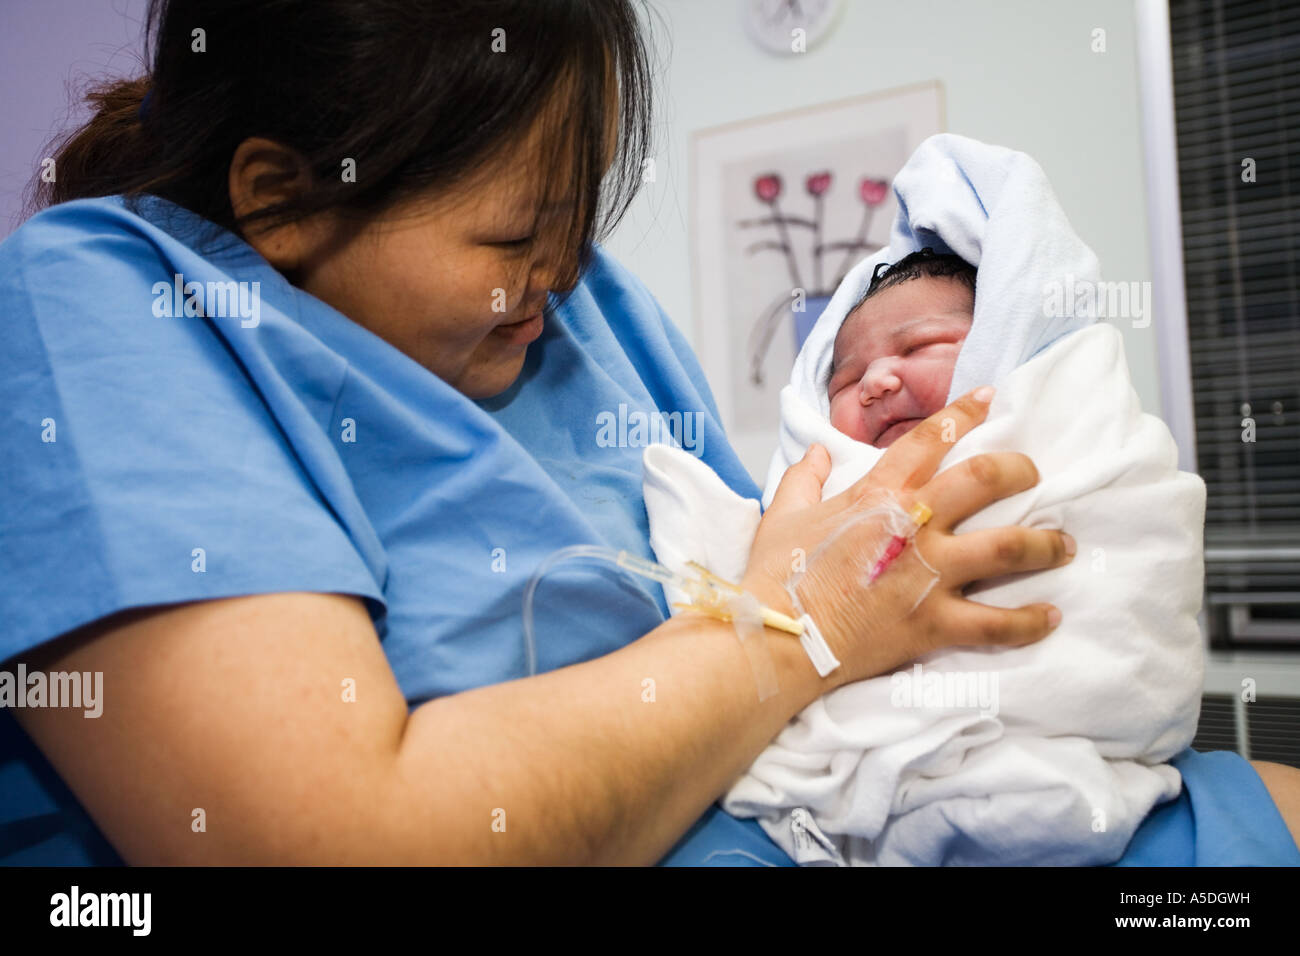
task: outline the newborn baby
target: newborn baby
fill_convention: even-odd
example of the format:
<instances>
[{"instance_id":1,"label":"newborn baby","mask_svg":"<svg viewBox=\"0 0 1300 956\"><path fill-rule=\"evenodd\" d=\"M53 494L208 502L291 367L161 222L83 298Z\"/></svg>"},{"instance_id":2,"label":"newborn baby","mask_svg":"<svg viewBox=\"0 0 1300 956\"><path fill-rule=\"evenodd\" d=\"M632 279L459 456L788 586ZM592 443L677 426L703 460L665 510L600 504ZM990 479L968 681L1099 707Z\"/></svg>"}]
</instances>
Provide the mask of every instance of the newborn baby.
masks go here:
<instances>
[{"instance_id":1,"label":"newborn baby","mask_svg":"<svg viewBox=\"0 0 1300 956\"><path fill-rule=\"evenodd\" d=\"M1066 336L1002 380L987 421L954 447L940 469L984 451L1027 452L1041 471L1038 486L989 506L955 527L958 533L1015 524L1066 528L1081 542L1078 560L1054 571L982 582L967 593L974 600L1010 608L1048 600L1064 610L1062 626L1041 644L1009 649L947 648L897 672L835 689L795 718L722 801L725 810L752 817L798 862L806 864L1087 864L1113 861L1150 807L1177 794L1178 775L1162 762L1187 744L1195 728L1199 686L1199 529L1205 493L1197 478L1175 471L1172 442L1160 421L1140 412L1128 380L1118 331L1099 323ZM861 477L895 440L946 405L957 359L974 325L976 270L960 257L925 249L878 268L836 333L822 384L830 415L804 406L791 390L783 394L784 424L805 443L818 439L832 452L836 491ZM716 571L744 566L719 544L753 535L738 508L734 532L726 530L727 494L693 478L663 449L646 455L647 500L655 552L672 567L691 527L701 534L690 553ZM948 693L945 687L990 689L991 697ZM699 497L699 514L682 516L682 503Z\"/></svg>"},{"instance_id":2,"label":"newborn baby","mask_svg":"<svg viewBox=\"0 0 1300 956\"><path fill-rule=\"evenodd\" d=\"M845 320L836 337L827 389L833 427L850 437L882 449L945 405L956 359L972 323L976 270L956 255L936 255L928 248L903 258L878 275Z\"/></svg>"},{"instance_id":3,"label":"newborn baby","mask_svg":"<svg viewBox=\"0 0 1300 956\"><path fill-rule=\"evenodd\" d=\"M1112 324L1051 311L1045 291L1064 280L1100 283L1097 258L1072 231L1040 166L1023 154L945 133L924 142L893 181L899 205L888 247L854 267L810 333L781 394L779 437L763 496L769 502L785 471L816 441L832 459L822 498L840 493L868 473L898 438L946 405L949 396L988 383L997 389L985 421L952 444L939 472L980 454L1012 451L1028 455L1040 475L1034 487L990 504L955 524L954 535L1012 526L1065 529L1079 543L1075 561L1048 571L983 580L966 590L968 600L1008 609L1049 602L1062 610L1061 625L1044 640L1021 648L952 646L922 657L905 668L833 689L790 721L720 801L724 811L752 819L800 865L1082 865L1114 862L1153 806L1177 796L1182 780L1169 762L1195 735L1204 670L1197 613L1202 605L1204 486L1197 476L1179 471L1176 444L1161 420L1143 412L1129 376L1121 332ZM737 493L692 455L678 448L651 445L646 451L644 491L653 548L660 562L677 571L693 560L732 580L742 577L761 516L756 502Z\"/></svg>"}]
</instances>

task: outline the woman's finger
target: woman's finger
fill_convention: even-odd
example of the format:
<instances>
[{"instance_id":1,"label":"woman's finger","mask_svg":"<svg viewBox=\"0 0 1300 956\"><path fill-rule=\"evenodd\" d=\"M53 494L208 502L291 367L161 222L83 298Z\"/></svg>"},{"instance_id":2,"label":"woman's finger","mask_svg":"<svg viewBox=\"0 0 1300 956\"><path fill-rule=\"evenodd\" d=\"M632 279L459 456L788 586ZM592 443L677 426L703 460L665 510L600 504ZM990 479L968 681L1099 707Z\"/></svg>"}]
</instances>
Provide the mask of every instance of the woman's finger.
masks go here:
<instances>
[{"instance_id":1,"label":"woman's finger","mask_svg":"<svg viewBox=\"0 0 1300 956\"><path fill-rule=\"evenodd\" d=\"M985 419L994 391L991 386L984 386L965 395L925 420L893 443L868 474L845 492L854 501L873 486L904 490L918 488L929 480L954 443Z\"/></svg>"},{"instance_id":2,"label":"woman's finger","mask_svg":"<svg viewBox=\"0 0 1300 956\"><path fill-rule=\"evenodd\" d=\"M814 443L806 451L802 459L786 470L767 510L772 511L797 510L817 504L822 501L822 488L830 473L831 465L829 453L822 445Z\"/></svg>"},{"instance_id":3,"label":"woman's finger","mask_svg":"<svg viewBox=\"0 0 1300 956\"><path fill-rule=\"evenodd\" d=\"M974 582L1019 573L1030 572L1063 566L1072 560L1076 549L1074 539L1062 531L1014 527L1005 527L969 532L948 537L940 545L942 556L934 555L940 561L945 587L960 588Z\"/></svg>"},{"instance_id":4,"label":"woman's finger","mask_svg":"<svg viewBox=\"0 0 1300 956\"><path fill-rule=\"evenodd\" d=\"M1033 487L1039 480L1037 469L1026 455L1014 452L991 452L972 457L948 468L931 480L913 496L929 506L933 512L932 527L945 531L994 502Z\"/></svg>"},{"instance_id":5,"label":"woman's finger","mask_svg":"<svg viewBox=\"0 0 1300 956\"><path fill-rule=\"evenodd\" d=\"M998 608L963 599L959 599L951 603L939 632L943 634L946 646L1023 646L1042 639L1054 630L1061 620L1060 611L1050 604L1037 604L1014 609Z\"/></svg>"}]
</instances>

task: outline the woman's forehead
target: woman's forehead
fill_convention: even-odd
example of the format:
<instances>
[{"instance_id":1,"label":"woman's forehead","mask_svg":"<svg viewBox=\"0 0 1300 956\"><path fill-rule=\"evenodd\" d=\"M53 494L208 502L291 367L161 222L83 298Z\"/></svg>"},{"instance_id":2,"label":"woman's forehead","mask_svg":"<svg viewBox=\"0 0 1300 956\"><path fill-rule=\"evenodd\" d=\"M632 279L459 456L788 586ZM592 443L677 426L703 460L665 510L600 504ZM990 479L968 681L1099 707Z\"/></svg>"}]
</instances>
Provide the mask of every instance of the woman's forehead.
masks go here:
<instances>
[{"instance_id":1,"label":"woman's forehead","mask_svg":"<svg viewBox=\"0 0 1300 956\"><path fill-rule=\"evenodd\" d=\"M561 158L550 158L537 137L531 136L517 145L504 144L471 175L445 187L434 202L448 210L464 210L486 219L504 219L513 221L538 215L551 215L573 208L572 185L566 182L565 163Z\"/></svg>"},{"instance_id":2,"label":"woman's forehead","mask_svg":"<svg viewBox=\"0 0 1300 956\"><path fill-rule=\"evenodd\" d=\"M547 213L572 209L579 186L578 171L585 162L583 153L589 146L577 138L575 125L564 111L581 107L558 95L554 105L542 112L521 143L503 145L500 157L478 178L491 187L502 189L502 202L519 204ZM608 118L604 133L604 155L600 173L608 172L617 152L620 127L618 98L606 99Z\"/></svg>"}]
</instances>

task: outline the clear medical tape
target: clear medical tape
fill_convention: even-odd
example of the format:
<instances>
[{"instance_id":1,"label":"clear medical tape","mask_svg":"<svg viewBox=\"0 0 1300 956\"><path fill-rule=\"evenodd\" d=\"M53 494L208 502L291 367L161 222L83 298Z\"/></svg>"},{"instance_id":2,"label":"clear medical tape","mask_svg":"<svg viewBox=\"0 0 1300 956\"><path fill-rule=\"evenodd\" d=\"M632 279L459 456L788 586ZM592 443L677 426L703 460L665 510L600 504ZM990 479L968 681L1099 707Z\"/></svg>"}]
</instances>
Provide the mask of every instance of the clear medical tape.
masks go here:
<instances>
[{"instance_id":1,"label":"clear medical tape","mask_svg":"<svg viewBox=\"0 0 1300 956\"><path fill-rule=\"evenodd\" d=\"M844 583L835 590L849 591L872 587L915 538L916 532L930 520L932 512L928 506L918 502L905 509L888 489L880 489L855 505L853 515L823 541L807 558L803 565L786 579L785 586L800 621L805 627L800 639L806 652L820 675L824 677L839 665L800 598L799 585L811 572L819 571L818 564L841 536L851 531L857 531L855 546L859 551L848 565L857 569L856 580ZM932 590L939 578L938 572L913 544L912 555L927 574L907 612L911 614ZM890 579L886 582L894 586L915 586L916 575L906 576L906 585ZM833 577L844 572L838 565L818 575ZM861 526L867 523L876 525L874 534L863 534ZM838 560L841 566L845 559L842 554Z\"/></svg>"},{"instance_id":2,"label":"clear medical tape","mask_svg":"<svg viewBox=\"0 0 1300 956\"><path fill-rule=\"evenodd\" d=\"M728 599L727 606L734 629L747 656L755 681L760 703L779 693L780 689L774 662L771 655L761 606L755 596L747 592L742 592Z\"/></svg>"}]
</instances>

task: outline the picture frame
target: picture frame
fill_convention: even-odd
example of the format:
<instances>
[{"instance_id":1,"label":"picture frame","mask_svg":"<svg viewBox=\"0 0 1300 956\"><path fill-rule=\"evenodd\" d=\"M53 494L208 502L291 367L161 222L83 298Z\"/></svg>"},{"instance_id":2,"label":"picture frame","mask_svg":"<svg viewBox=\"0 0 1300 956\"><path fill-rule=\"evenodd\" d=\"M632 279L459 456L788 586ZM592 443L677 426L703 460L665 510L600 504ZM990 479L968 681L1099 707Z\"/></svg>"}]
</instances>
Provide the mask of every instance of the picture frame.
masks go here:
<instances>
[{"instance_id":1,"label":"picture frame","mask_svg":"<svg viewBox=\"0 0 1300 956\"><path fill-rule=\"evenodd\" d=\"M788 379L797 350L842 277L858 261L887 244L896 209L891 180L922 140L945 129L943 88L937 80L698 130L691 137L691 234L696 352L716 398L730 441L756 482L762 487L779 433L779 392Z\"/></svg>"}]
</instances>

